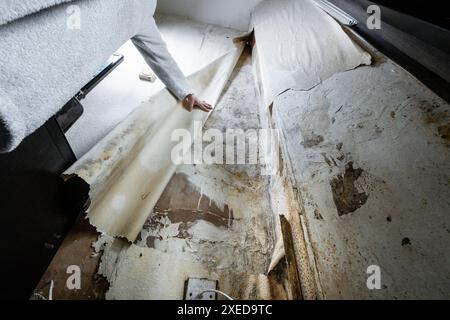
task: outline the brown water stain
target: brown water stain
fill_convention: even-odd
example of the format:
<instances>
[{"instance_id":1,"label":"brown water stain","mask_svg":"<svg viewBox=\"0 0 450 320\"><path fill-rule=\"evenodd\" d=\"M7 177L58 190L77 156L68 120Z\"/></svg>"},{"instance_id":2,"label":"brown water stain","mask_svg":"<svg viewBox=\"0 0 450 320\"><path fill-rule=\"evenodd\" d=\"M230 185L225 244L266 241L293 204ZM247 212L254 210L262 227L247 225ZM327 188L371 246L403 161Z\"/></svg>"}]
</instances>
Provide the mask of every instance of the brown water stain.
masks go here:
<instances>
[{"instance_id":1,"label":"brown water stain","mask_svg":"<svg viewBox=\"0 0 450 320\"><path fill-rule=\"evenodd\" d=\"M324 220L323 217L320 212L318 208L315 208L314 211L314 218L317 220Z\"/></svg>"},{"instance_id":2,"label":"brown water stain","mask_svg":"<svg viewBox=\"0 0 450 320\"><path fill-rule=\"evenodd\" d=\"M449 113L447 109L443 109L439 104L431 104L425 101L420 108L422 111L424 116L424 120L426 124L435 125L437 128L437 135L448 142L450 142L450 124L448 121Z\"/></svg>"},{"instance_id":3,"label":"brown water stain","mask_svg":"<svg viewBox=\"0 0 450 320\"><path fill-rule=\"evenodd\" d=\"M109 288L109 283L105 278L96 274L103 253L97 253L92 246L93 242L97 241L99 234L82 215L80 217L66 237L53 260L37 286L35 292L48 297L50 282L54 280L53 299L58 300L105 300L105 295ZM67 273L68 267L73 265L81 267L81 290L69 290L66 285L66 281L70 275Z\"/></svg>"},{"instance_id":4,"label":"brown water stain","mask_svg":"<svg viewBox=\"0 0 450 320\"><path fill-rule=\"evenodd\" d=\"M438 132L441 138L449 142L450 142L450 122L449 124L443 125L438 127Z\"/></svg>"},{"instance_id":5,"label":"brown water stain","mask_svg":"<svg viewBox=\"0 0 450 320\"><path fill-rule=\"evenodd\" d=\"M324 141L324 137L320 135L317 135L313 133L311 136L304 140L301 144L306 148L312 148L318 145Z\"/></svg>"},{"instance_id":6,"label":"brown water stain","mask_svg":"<svg viewBox=\"0 0 450 320\"><path fill-rule=\"evenodd\" d=\"M217 227L223 227L227 228L231 223L233 219L233 212L229 210L227 206L223 214L229 211L229 216L223 216L213 212L207 211L195 211L183 209L178 209L172 210L166 213L167 216L172 223L181 223L194 222L200 220L206 221L211 223Z\"/></svg>"},{"instance_id":7,"label":"brown water stain","mask_svg":"<svg viewBox=\"0 0 450 320\"><path fill-rule=\"evenodd\" d=\"M430 102L426 101L422 101L422 105L420 107L421 111L423 112L424 118L425 123L430 124L438 123L440 120L444 115L445 114L439 111L440 107L440 105L436 104L431 104Z\"/></svg>"},{"instance_id":8,"label":"brown water stain","mask_svg":"<svg viewBox=\"0 0 450 320\"><path fill-rule=\"evenodd\" d=\"M330 184L332 189L333 197L339 216L345 215L355 211L367 202L368 196L365 192L359 193L355 185L356 180L360 177L363 172L363 170L359 168L355 169L353 167L353 162L349 162L346 166L345 172L343 175L341 174L331 180Z\"/></svg>"},{"instance_id":9,"label":"brown water stain","mask_svg":"<svg viewBox=\"0 0 450 320\"><path fill-rule=\"evenodd\" d=\"M177 237L184 239L189 238L188 225L200 220L208 222L219 228L228 228L232 226L234 221L234 212L228 205L220 206L210 198L202 194L198 191L196 187L189 182L187 176L183 174L175 174L171 180L154 208L154 213L147 220L143 228L145 230L157 230L165 227L163 218L167 217L171 224L180 224ZM146 245L151 248L155 246L155 241L158 237L148 237Z\"/></svg>"},{"instance_id":10,"label":"brown water stain","mask_svg":"<svg viewBox=\"0 0 450 320\"><path fill-rule=\"evenodd\" d=\"M155 240L158 238L153 236L148 236L146 240L146 243L147 247L151 248L155 248Z\"/></svg>"},{"instance_id":11,"label":"brown water stain","mask_svg":"<svg viewBox=\"0 0 450 320\"><path fill-rule=\"evenodd\" d=\"M228 205L220 206L212 199L203 194L193 185L189 181L186 175L182 174L176 174L171 180L158 202L156 206L158 212L165 212L172 223L187 222L193 222L199 220L204 220L209 222L218 227L227 227L233 223L234 215L233 210Z\"/></svg>"}]
</instances>

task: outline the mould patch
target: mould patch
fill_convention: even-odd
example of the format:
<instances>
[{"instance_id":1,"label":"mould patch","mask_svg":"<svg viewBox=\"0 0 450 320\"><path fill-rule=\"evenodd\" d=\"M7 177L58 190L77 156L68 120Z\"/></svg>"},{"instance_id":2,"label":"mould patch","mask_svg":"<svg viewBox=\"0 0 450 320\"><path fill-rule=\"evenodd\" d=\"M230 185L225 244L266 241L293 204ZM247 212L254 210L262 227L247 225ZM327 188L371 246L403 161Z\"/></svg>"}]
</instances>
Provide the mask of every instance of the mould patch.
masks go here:
<instances>
[{"instance_id":1,"label":"mould patch","mask_svg":"<svg viewBox=\"0 0 450 320\"><path fill-rule=\"evenodd\" d=\"M369 196L364 192L359 192L355 185L356 180L360 177L363 172L362 168L353 169L353 162L349 162L346 166L344 175L341 174L331 180L330 184L332 189L333 197L339 216L345 215L355 211L365 204Z\"/></svg>"}]
</instances>

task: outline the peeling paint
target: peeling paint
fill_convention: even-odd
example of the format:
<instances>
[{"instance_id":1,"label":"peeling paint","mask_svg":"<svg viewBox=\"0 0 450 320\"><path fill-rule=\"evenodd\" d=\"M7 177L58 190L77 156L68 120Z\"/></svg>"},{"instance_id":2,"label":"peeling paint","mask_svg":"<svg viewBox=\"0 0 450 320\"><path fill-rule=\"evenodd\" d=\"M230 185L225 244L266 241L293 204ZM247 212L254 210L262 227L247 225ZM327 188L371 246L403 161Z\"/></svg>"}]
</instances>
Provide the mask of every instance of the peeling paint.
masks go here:
<instances>
[{"instance_id":1,"label":"peeling paint","mask_svg":"<svg viewBox=\"0 0 450 320\"><path fill-rule=\"evenodd\" d=\"M355 169L353 167L353 163L349 162L346 166L344 175L341 174L331 180L330 184L333 192L333 197L339 216L345 215L355 211L367 202L368 196L365 192L359 192L355 185L356 180L360 177L363 172L363 170L359 168Z\"/></svg>"}]
</instances>

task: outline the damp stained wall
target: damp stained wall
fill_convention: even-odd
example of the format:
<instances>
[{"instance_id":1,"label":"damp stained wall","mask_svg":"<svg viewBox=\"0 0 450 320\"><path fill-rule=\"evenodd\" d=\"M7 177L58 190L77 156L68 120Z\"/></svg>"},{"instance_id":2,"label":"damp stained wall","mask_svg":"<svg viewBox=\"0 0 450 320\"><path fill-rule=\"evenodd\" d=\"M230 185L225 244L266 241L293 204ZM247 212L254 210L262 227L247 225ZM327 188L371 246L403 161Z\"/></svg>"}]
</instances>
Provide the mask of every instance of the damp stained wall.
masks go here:
<instances>
[{"instance_id":1,"label":"damp stained wall","mask_svg":"<svg viewBox=\"0 0 450 320\"><path fill-rule=\"evenodd\" d=\"M313 268L316 272L319 297L329 299L377 299L448 298L450 290L450 182L450 143L449 138L450 106L400 67L384 57L377 55L374 65L336 74L311 90L303 91L290 90L276 98L273 107L273 118L282 133L284 152L290 172L289 177L295 188L302 210L302 217L315 262ZM381 289L371 290L367 288L367 268L372 265L379 266L381 271Z\"/></svg>"},{"instance_id":2,"label":"damp stained wall","mask_svg":"<svg viewBox=\"0 0 450 320\"><path fill-rule=\"evenodd\" d=\"M214 165L186 164L179 167L148 217L138 237L132 246L120 244L120 240L109 241L103 253L100 274L108 279L110 287L106 295L106 299L183 299L183 284L190 277L204 277L217 280L219 288L236 299L286 299L289 295L289 288L284 288L282 283L286 276L282 265L277 270L277 278L268 274L274 247L274 217L272 213L269 192L268 177L261 175L261 167L257 164L220 164ZM260 129L258 110L258 94L254 85L253 71L250 51L246 50L232 75L216 108L206 123L204 130L213 129L226 134L227 129ZM204 147L211 144L205 141Z\"/></svg>"},{"instance_id":3,"label":"damp stained wall","mask_svg":"<svg viewBox=\"0 0 450 320\"><path fill-rule=\"evenodd\" d=\"M402 69L383 57L377 56L374 65L336 74L311 90L286 92L277 98L272 109L272 120L282 133L283 157L288 170L283 172L280 181L274 180L267 199L262 191L268 187L253 169L235 166L209 168L190 166L182 167L167 188L154 214L148 220L136 245L125 251L133 260L139 261L141 252L153 262L153 256L170 262L177 257L185 256L206 275L222 273L221 289L236 297L253 298L263 296L244 279L267 281L266 272L271 261L268 253L277 249L272 232L271 211L290 216L294 234L303 229L309 257L299 260L299 265L311 263L319 298L447 298L450 286L448 249L450 236L449 205L449 106ZM234 85L228 87L219 108L213 114L207 128L233 125L237 127L256 128L264 121L256 117L257 95L251 92L251 73L247 64L243 64L240 75L233 78ZM150 294L146 289L151 288L154 297L166 294L170 297L182 298L181 285L185 278L177 282L177 290L168 290L165 282L156 275L149 284L138 294ZM133 298L136 290L122 290L131 278L127 269L118 269L125 278L119 278L107 297ZM371 290L366 287L367 269L371 264L381 267L381 290ZM282 195L284 180L290 180L296 197ZM181 191L187 195L184 202L176 201L176 197ZM155 275L150 265L138 270ZM302 226L292 223L298 213ZM106 259L105 267L116 267ZM142 279L136 276L134 283L140 284ZM185 276L194 275L189 269Z\"/></svg>"}]
</instances>

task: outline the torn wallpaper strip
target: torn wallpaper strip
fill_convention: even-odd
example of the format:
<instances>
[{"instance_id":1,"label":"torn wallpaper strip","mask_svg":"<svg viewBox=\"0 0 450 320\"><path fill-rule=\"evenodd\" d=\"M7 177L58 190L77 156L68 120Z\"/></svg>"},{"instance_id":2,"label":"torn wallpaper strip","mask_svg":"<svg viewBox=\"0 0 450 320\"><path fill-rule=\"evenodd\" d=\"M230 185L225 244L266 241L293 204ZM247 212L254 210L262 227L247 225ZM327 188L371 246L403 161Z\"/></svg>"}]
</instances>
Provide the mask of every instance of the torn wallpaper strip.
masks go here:
<instances>
[{"instance_id":1,"label":"torn wallpaper strip","mask_svg":"<svg viewBox=\"0 0 450 320\"><path fill-rule=\"evenodd\" d=\"M360 65L371 65L371 56L352 41L335 20L324 12L314 3L310 0L269 0L263 2L257 7L252 15L252 25L255 32L256 44L256 53L262 85L263 97L265 106L269 106L278 95L289 89L300 90L308 90L336 73L353 69Z\"/></svg>"},{"instance_id":2,"label":"torn wallpaper strip","mask_svg":"<svg viewBox=\"0 0 450 320\"><path fill-rule=\"evenodd\" d=\"M112 236L125 238L131 241L136 239L145 222L175 171L176 167L171 158L172 148L179 143L170 140L175 129L184 129L194 133L194 121L206 121L208 114L198 110L188 113L168 90L164 89L149 101L138 108L106 137L63 175L67 180L77 175L89 184L91 204L87 217L98 230ZM215 106L243 50L245 43L236 43L236 48L189 78L193 90L198 93L200 98Z\"/></svg>"}]
</instances>

